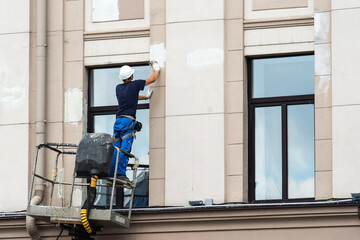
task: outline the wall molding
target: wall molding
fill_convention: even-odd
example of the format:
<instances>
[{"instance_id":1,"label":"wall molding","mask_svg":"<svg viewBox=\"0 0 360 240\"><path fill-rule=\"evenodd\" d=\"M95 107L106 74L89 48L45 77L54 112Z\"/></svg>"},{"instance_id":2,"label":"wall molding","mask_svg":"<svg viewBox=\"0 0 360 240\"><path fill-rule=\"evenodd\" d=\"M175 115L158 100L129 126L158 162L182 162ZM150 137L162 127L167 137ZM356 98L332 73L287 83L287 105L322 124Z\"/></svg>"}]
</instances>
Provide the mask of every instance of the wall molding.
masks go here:
<instances>
[{"instance_id":1,"label":"wall molding","mask_svg":"<svg viewBox=\"0 0 360 240\"><path fill-rule=\"evenodd\" d=\"M87 41L106 40L116 39L131 38L135 38L150 37L150 29L140 29L136 30L126 31L115 32L117 31L103 32L84 32L84 40Z\"/></svg>"},{"instance_id":2,"label":"wall molding","mask_svg":"<svg viewBox=\"0 0 360 240\"><path fill-rule=\"evenodd\" d=\"M291 27L304 26L313 26L314 24L314 17L305 17L303 18L296 18L288 19L290 18L282 19L272 19L252 20L245 20L244 23L244 30L264 29L275 28Z\"/></svg>"}]
</instances>

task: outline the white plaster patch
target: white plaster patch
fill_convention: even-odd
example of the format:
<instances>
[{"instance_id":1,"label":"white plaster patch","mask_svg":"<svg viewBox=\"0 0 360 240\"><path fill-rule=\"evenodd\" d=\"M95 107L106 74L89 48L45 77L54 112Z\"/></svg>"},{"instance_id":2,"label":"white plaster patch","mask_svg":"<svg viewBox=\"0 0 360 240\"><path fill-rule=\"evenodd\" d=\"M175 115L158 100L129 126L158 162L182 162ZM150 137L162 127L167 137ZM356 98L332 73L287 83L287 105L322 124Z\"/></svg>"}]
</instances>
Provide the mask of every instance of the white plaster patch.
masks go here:
<instances>
[{"instance_id":1,"label":"white plaster patch","mask_svg":"<svg viewBox=\"0 0 360 240\"><path fill-rule=\"evenodd\" d=\"M83 108L83 93L81 89L75 88L74 89L70 89L66 90L65 94L65 98L64 117L65 117L64 121L68 123L76 123L82 120Z\"/></svg>"},{"instance_id":2,"label":"white plaster patch","mask_svg":"<svg viewBox=\"0 0 360 240\"><path fill-rule=\"evenodd\" d=\"M92 21L95 22L114 21L119 20L118 0L92 0Z\"/></svg>"},{"instance_id":3,"label":"white plaster patch","mask_svg":"<svg viewBox=\"0 0 360 240\"><path fill-rule=\"evenodd\" d=\"M318 44L320 45L315 45L315 75L326 75L331 73L331 63L330 58L331 53L330 44Z\"/></svg>"},{"instance_id":4,"label":"white plaster patch","mask_svg":"<svg viewBox=\"0 0 360 240\"><path fill-rule=\"evenodd\" d=\"M63 199L64 198L64 194L65 188L64 190L64 185L59 184L58 186L58 190L57 193L59 198ZM58 169L57 181L60 182L64 182L64 168L63 168L59 170Z\"/></svg>"},{"instance_id":5,"label":"white plaster patch","mask_svg":"<svg viewBox=\"0 0 360 240\"><path fill-rule=\"evenodd\" d=\"M164 43L159 43L161 44L155 44L150 46L150 59L151 61L154 60L158 62L160 67L164 67L164 63L166 60L166 50L164 46Z\"/></svg>"},{"instance_id":6,"label":"white plaster patch","mask_svg":"<svg viewBox=\"0 0 360 240\"><path fill-rule=\"evenodd\" d=\"M328 93L329 86L330 82L330 78L326 76L324 77L325 76L320 76L319 79L319 87L317 93L318 94L324 94Z\"/></svg>"},{"instance_id":7,"label":"white plaster patch","mask_svg":"<svg viewBox=\"0 0 360 240\"><path fill-rule=\"evenodd\" d=\"M315 40L317 43L322 42L327 42L328 40L328 36L330 29L330 13L315 13L314 18L314 24Z\"/></svg>"},{"instance_id":8,"label":"white plaster patch","mask_svg":"<svg viewBox=\"0 0 360 240\"><path fill-rule=\"evenodd\" d=\"M81 189L74 189L72 199L72 205L75 207L81 206L82 202L82 193Z\"/></svg>"},{"instance_id":9,"label":"white plaster patch","mask_svg":"<svg viewBox=\"0 0 360 240\"><path fill-rule=\"evenodd\" d=\"M209 65L223 63L224 59L224 53L221 49L211 48L209 49L199 50L193 51L187 54L187 62L189 66L194 67Z\"/></svg>"},{"instance_id":10,"label":"white plaster patch","mask_svg":"<svg viewBox=\"0 0 360 240\"><path fill-rule=\"evenodd\" d=\"M1 63L0 64L0 102L6 102L23 99L26 95L25 90L25 83L24 81L16 82L6 78L6 72Z\"/></svg>"}]
</instances>

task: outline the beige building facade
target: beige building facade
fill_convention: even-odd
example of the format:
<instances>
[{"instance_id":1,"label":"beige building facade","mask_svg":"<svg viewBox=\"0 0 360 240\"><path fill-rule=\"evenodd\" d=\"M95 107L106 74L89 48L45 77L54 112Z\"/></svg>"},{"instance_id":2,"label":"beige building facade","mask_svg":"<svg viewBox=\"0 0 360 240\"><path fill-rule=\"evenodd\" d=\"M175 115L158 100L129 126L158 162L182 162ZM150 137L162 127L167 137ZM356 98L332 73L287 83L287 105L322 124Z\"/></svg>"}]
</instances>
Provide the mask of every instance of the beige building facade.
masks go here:
<instances>
[{"instance_id":1,"label":"beige building facade","mask_svg":"<svg viewBox=\"0 0 360 240\"><path fill-rule=\"evenodd\" d=\"M95 86L107 86L109 79L102 77L96 78L96 71L114 71L125 64L152 71L147 67L149 60L157 60L161 68L159 79L149 87L154 92L144 116L148 131L147 152L145 164L149 165L148 207L135 209L130 229L105 228L93 238L98 239L246 239L320 239L348 239L360 235L357 204L351 203L351 193L360 192L357 176L360 166L358 139L360 132L360 98L358 93L360 70L360 28L356 27L360 19L360 0L195 0L191 1L163 0L92 0L11 1L0 0L0 164L0 239L29 239L25 226L25 217L36 145L43 141L78 144L85 133L96 131L99 117L115 113L106 112L101 116L94 101L96 93ZM281 198L270 197L271 185L265 185L265 197L261 199L257 147L259 143L257 109L277 105L288 111L291 103L312 105L312 114L310 177L305 185L293 185L287 176L291 176L291 162L282 162ZM293 97L270 100L265 97L256 98L256 62L305 57L312 59L312 92L303 94L304 98ZM61 229L47 222L37 221L40 234L45 239L55 239ZM71 179L73 164L64 157L60 162L60 175L66 180ZM54 156L45 153L44 173L50 178L54 165L46 160ZM189 201L212 199L212 205L189 206ZM59 188L53 201L60 204L68 199ZM289 142L282 146L282 157L288 159L287 153L292 151ZM43 186L45 194L42 204L48 204L49 186ZM282 133L291 134L291 127L283 124ZM46 27L44 40L39 35L41 25ZM41 18L39 5L45 6L45 18ZM299 192L300 197L290 198L292 191ZM44 82L39 81L40 74L44 74ZM61 239L71 239L64 233ZM111 119L104 121L111 127ZM300 162L296 170L302 171ZM100 83L94 86L94 78ZM300 195L303 191L311 195ZM115 92L105 92L104 96ZM298 151L297 156L305 155Z\"/></svg>"}]
</instances>

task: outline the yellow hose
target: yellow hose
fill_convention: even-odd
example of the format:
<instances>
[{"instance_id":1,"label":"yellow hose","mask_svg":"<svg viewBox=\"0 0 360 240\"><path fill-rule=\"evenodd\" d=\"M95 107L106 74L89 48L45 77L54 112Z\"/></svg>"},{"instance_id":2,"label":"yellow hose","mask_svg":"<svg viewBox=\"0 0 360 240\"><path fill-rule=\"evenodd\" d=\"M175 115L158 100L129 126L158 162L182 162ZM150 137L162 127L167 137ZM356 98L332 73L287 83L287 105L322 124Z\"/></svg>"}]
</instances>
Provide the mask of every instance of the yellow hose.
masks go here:
<instances>
[{"instance_id":1,"label":"yellow hose","mask_svg":"<svg viewBox=\"0 0 360 240\"><path fill-rule=\"evenodd\" d=\"M90 187L96 188L98 178L99 177L95 175L95 177L94 175L91 179L91 182Z\"/></svg>"},{"instance_id":2,"label":"yellow hose","mask_svg":"<svg viewBox=\"0 0 360 240\"><path fill-rule=\"evenodd\" d=\"M89 234L93 231L88 220L88 208L89 210L94 199L86 199L86 200L81 210L81 221L84 228ZM98 176L94 175L96 176L92 176L90 186L90 188L94 188L95 189L97 184ZM89 190L90 192L90 189Z\"/></svg>"},{"instance_id":3,"label":"yellow hose","mask_svg":"<svg viewBox=\"0 0 360 240\"><path fill-rule=\"evenodd\" d=\"M88 221L87 216L87 209L81 209L81 221L83 225L83 226L87 232L88 233L92 233L92 230Z\"/></svg>"}]
</instances>

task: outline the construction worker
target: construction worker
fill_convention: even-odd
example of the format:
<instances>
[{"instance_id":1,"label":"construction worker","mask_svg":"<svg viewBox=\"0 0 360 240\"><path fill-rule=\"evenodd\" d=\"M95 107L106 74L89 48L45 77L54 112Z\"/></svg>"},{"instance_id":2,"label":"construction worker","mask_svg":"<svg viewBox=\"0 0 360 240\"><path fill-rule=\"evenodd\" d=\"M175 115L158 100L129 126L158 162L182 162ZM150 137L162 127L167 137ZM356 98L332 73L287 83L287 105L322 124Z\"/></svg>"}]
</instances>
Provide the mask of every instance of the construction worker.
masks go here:
<instances>
[{"instance_id":1,"label":"construction worker","mask_svg":"<svg viewBox=\"0 0 360 240\"><path fill-rule=\"evenodd\" d=\"M130 153L135 134L135 131L139 131L139 125L141 130L141 122L140 125L136 120L136 113L138 100L146 100L151 98L152 92L149 91L146 96L140 96L139 93L147 85L154 83L159 76L160 68L158 63L154 61L150 62L154 72L147 80L133 80L133 74L135 70L127 65L121 66L119 73L119 77L124 83L116 85L116 94L118 102L118 110L116 114L116 120L113 127L115 140L114 145L125 151ZM120 153L117 172L117 178L124 181L130 181L126 176L126 170L128 163L128 158L124 153ZM111 167L110 177L113 177L115 168L117 152L118 151L114 150Z\"/></svg>"}]
</instances>

